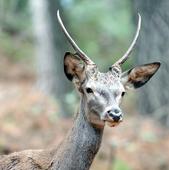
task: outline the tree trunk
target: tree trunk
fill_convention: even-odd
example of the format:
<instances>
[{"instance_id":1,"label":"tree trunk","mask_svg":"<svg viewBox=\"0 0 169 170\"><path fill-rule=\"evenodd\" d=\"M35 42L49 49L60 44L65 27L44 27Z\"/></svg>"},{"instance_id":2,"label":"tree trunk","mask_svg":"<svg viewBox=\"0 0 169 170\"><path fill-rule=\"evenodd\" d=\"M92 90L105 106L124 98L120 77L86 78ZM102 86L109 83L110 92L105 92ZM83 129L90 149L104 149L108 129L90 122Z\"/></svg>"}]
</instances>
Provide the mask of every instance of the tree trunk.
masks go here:
<instances>
[{"instance_id":1,"label":"tree trunk","mask_svg":"<svg viewBox=\"0 0 169 170\"><path fill-rule=\"evenodd\" d=\"M58 25L56 17L56 11L61 8L59 1L53 0L48 1L44 0L30 0L30 5L32 16L35 35L37 41L36 48L37 53L36 57L37 77L37 84L38 88L48 95L53 95L59 100L57 100L60 106L60 111L64 117L68 114L67 104L65 102L65 96L69 89L69 84L65 77L63 67L63 60L64 54L67 48L66 49L65 39Z\"/></svg>"},{"instance_id":2,"label":"tree trunk","mask_svg":"<svg viewBox=\"0 0 169 170\"><path fill-rule=\"evenodd\" d=\"M134 16L138 16L136 14L138 11L142 17L142 26L139 40L137 44L137 48L136 61L137 64L141 64L155 61L159 61L163 64L160 69L156 75L152 78L152 82L147 84L144 88L141 89L138 100L139 104L139 111L143 114L148 114L155 117L159 118L162 122L169 126L169 92L169 80L168 76L169 70L169 9L169 0L134 0L134 6L135 12Z\"/></svg>"}]
</instances>

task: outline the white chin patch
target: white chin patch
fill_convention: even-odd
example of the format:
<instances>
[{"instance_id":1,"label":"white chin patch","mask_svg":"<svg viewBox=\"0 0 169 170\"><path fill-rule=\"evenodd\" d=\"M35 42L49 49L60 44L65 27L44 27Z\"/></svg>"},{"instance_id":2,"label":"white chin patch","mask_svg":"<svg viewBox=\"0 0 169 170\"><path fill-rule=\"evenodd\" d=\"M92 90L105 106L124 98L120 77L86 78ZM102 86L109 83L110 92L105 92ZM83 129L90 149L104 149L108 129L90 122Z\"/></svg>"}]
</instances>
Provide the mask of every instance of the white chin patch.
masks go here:
<instances>
[{"instance_id":1,"label":"white chin patch","mask_svg":"<svg viewBox=\"0 0 169 170\"><path fill-rule=\"evenodd\" d=\"M110 127L114 127L120 124L122 122L118 121L120 122L112 122L106 121L106 125L108 125Z\"/></svg>"}]
</instances>

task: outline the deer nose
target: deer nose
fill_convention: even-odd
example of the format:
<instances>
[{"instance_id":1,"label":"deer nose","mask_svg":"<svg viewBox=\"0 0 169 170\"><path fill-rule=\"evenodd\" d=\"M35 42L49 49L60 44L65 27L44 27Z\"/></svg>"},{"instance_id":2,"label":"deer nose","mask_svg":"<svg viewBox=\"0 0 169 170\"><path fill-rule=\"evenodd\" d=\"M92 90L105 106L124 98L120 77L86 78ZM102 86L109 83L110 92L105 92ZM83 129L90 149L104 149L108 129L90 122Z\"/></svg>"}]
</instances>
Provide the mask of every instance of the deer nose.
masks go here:
<instances>
[{"instance_id":1,"label":"deer nose","mask_svg":"<svg viewBox=\"0 0 169 170\"><path fill-rule=\"evenodd\" d=\"M107 111L109 117L115 121L116 122L122 121L122 113L120 108L117 108Z\"/></svg>"}]
</instances>

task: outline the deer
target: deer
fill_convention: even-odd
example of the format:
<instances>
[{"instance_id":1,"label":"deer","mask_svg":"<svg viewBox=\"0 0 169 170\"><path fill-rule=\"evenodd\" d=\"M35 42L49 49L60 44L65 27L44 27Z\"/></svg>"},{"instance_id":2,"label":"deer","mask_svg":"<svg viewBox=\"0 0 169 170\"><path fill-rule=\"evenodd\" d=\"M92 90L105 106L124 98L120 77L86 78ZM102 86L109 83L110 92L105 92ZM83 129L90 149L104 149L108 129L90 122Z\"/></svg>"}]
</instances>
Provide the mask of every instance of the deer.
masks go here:
<instances>
[{"instance_id":1,"label":"deer","mask_svg":"<svg viewBox=\"0 0 169 170\"><path fill-rule=\"evenodd\" d=\"M64 58L64 71L68 80L72 81L80 96L80 104L72 127L60 145L49 149L35 150L26 150L5 155L0 156L0 170L48 170L89 170L90 167L100 147L105 126L113 127L119 125L123 120L123 113L120 107L122 99L128 89L135 89L139 88L148 82L152 76L156 73L160 66L160 62L155 62L141 65L130 69L130 70L123 72L121 66L127 60L135 45L138 38L141 26L141 17L138 13L138 23L136 33L132 42L128 49L120 59L110 66L107 72L100 72L96 64L80 49L66 29L60 16L59 9L57 15L58 22L68 41L75 51L76 53L66 52Z\"/></svg>"}]
</instances>

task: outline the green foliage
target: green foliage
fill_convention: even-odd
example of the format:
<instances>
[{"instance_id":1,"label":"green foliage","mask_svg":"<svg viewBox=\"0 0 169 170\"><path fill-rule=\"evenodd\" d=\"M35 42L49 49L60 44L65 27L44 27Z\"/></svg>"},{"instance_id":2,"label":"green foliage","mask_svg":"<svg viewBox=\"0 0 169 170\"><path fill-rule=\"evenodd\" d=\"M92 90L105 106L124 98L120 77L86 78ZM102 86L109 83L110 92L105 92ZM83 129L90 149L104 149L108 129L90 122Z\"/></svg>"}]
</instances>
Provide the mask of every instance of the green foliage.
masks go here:
<instances>
[{"instance_id":1,"label":"green foliage","mask_svg":"<svg viewBox=\"0 0 169 170\"><path fill-rule=\"evenodd\" d=\"M0 10L1 10L0 14L0 18L1 28L2 30L9 33L10 34L17 34L29 25L30 25L30 21L28 15L27 0L2 0Z\"/></svg>"},{"instance_id":2,"label":"green foliage","mask_svg":"<svg viewBox=\"0 0 169 170\"><path fill-rule=\"evenodd\" d=\"M114 163L114 165L112 169L113 170L131 170L131 169L127 163L122 160L118 159L116 159Z\"/></svg>"},{"instance_id":3,"label":"green foliage","mask_svg":"<svg viewBox=\"0 0 169 170\"><path fill-rule=\"evenodd\" d=\"M134 31L131 16L131 5L129 0L125 1L111 0L113 1L99 1L93 0L95 1L84 0L80 1L78 0L74 0L67 8L66 12L69 19L69 26L71 30L73 36L76 40L81 48L90 56L94 59L101 68L106 68L116 60L123 55L123 54L127 49L132 39L132 35ZM125 67L126 68L128 67L128 63ZM96 59L92 57L95 55Z\"/></svg>"},{"instance_id":4,"label":"green foliage","mask_svg":"<svg viewBox=\"0 0 169 170\"><path fill-rule=\"evenodd\" d=\"M26 0L2 0L0 6L0 49L3 54L8 57L14 60L18 60L29 57L32 55L32 44L30 26L30 17L28 11L28 1Z\"/></svg>"},{"instance_id":5,"label":"green foliage","mask_svg":"<svg viewBox=\"0 0 169 170\"><path fill-rule=\"evenodd\" d=\"M132 36L134 31L131 16L131 3L129 0L125 1L114 0L110 1L109 0L101 1L93 0L92 2L89 0L63 0L62 3L65 15L68 19L69 23L69 29L73 36L80 46L91 58L97 62L101 69L109 67L114 61L121 57L128 47L132 39ZM17 59L23 58L31 55L32 42L29 41L31 23L31 19L29 13L29 8L27 0L2 0L0 6L0 27L1 33L0 44L3 51L8 56L12 58ZM17 46L16 40L18 36L23 38L21 42L18 46L21 45L18 49ZM131 64L131 59L124 67L127 68ZM28 42L25 40L28 39Z\"/></svg>"},{"instance_id":6,"label":"green foliage","mask_svg":"<svg viewBox=\"0 0 169 170\"><path fill-rule=\"evenodd\" d=\"M1 52L7 57L8 57L14 61L16 61L21 59L30 58L28 57L32 56L32 47L33 49L32 41L30 39L24 38L23 39L18 37L12 37L7 33L3 32L2 34L1 32L0 38L0 42Z\"/></svg>"}]
</instances>

